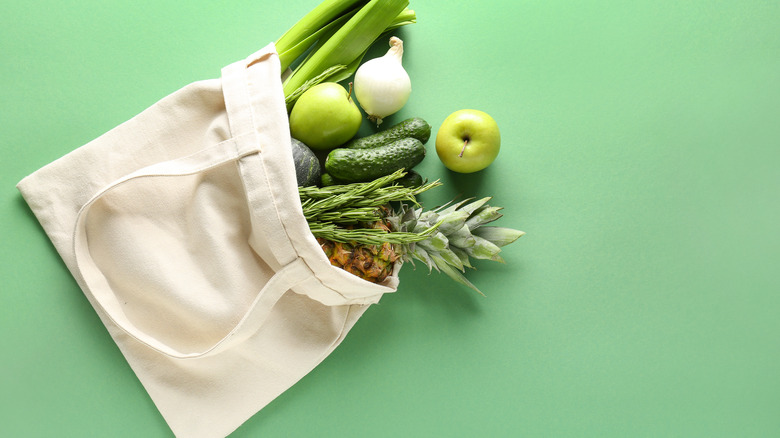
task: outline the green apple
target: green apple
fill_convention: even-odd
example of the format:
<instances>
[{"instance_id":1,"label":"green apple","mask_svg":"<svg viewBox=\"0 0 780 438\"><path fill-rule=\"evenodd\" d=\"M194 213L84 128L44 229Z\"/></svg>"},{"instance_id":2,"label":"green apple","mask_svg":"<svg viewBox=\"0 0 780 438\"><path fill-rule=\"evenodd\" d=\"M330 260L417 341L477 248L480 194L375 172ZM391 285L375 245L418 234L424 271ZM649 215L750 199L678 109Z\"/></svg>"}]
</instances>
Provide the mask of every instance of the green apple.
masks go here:
<instances>
[{"instance_id":1,"label":"green apple","mask_svg":"<svg viewBox=\"0 0 780 438\"><path fill-rule=\"evenodd\" d=\"M479 171L489 166L497 157L500 147L500 133L497 123L491 116L484 112L472 109L463 109L450 114L444 121L438 130L435 143L437 153L444 166L453 171L463 173L470 173Z\"/></svg>"},{"instance_id":2,"label":"green apple","mask_svg":"<svg viewBox=\"0 0 780 438\"><path fill-rule=\"evenodd\" d=\"M316 85L304 92L298 99L293 107L289 118L291 135L313 149L318 150L327 150L342 145L355 136L359 129L362 121L362 117L360 111L345 88L337 83L333 82L327 82Z\"/></svg>"}]
</instances>

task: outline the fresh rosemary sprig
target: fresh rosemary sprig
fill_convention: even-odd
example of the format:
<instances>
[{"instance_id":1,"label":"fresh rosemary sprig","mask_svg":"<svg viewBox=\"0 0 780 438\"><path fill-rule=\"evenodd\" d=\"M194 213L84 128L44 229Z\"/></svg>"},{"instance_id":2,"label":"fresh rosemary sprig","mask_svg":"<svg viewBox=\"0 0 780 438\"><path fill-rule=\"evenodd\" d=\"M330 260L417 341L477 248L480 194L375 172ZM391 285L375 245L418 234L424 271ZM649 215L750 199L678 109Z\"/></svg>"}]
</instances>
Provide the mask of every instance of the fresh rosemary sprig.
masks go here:
<instances>
[{"instance_id":1,"label":"fresh rosemary sprig","mask_svg":"<svg viewBox=\"0 0 780 438\"><path fill-rule=\"evenodd\" d=\"M406 174L402 169L391 174L369 182L338 185L322 187L299 187L299 194L301 199L304 215L309 220L317 220L320 214L327 213L331 214L338 211L345 213L357 209L375 209L394 201L407 201L417 205L416 196L421 193L442 184L438 181L424 184L418 187L405 187L393 183Z\"/></svg>"},{"instance_id":2,"label":"fresh rosemary sprig","mask_svg":"<svg viewBox=\"0 0 780 438\"><path fill-rule=\"evenodd\" d=\"M411 188L394 185L392 191L390 186L396 181L406 175L405 171L402 169L387 175L368 182L344 184L321 187L312 186L308 187L299 187L299 193L302 200L309 199L316 200L320 199L331 198L336 195L349 195L349 197L360 197L383 188L388 192L396 192L396 196L401 196L401 194L418 194L442 184L437 180L431 183L427 183L415 188ZM399 193L398 189L402 189Z\"/></svg>"},{"instance_id":3,"label":"fresh rosemary sprig","mask_svg":"<svg viewBox=\"0 0 780 438\"><path fill-rule=\"evenodd\" d=\"M393 173L370 182L338 185L322 187L300 187L299 191L304 215L308 221L311 232L317 237L343 242L353 242L370 245L387 243L400 244L418 242L426 238L435 231L438 224L418 232L396 231L388 231L380 229L360 228L349 229L344 226L377 221L384 217L383 207L392 202L408 202L418 205L416 195L442 184L438 180L418 187L405 187L394 183L406 174L402 169Z\"/></svg>"},{"instance_id":4,"label":"fresh rosemary sprig","mask_svg":"<svg viewBox=\"0 0 780 438\"><path fill-rule=\"evenodd\" d=\"M349 242L367 245L382 245L383 243L400 244L408 244L421 241L426 239L437 230L438 224L432 226L420 232L414 232L386 231L381 229L365 228L343 228L331 223L317 222L309 222L309 228L314 236L328 240L342 242Z\"/></svg>"},{"instance_id":5,"label":"fresh rosemary sprig","mask_svg":"<svg viewBox=\"0 0 780 438\"><path fill-rule=\"evenodd\" d=\"M309 222L315 221L325 223L330 223L342 225L352 225L360 223L370 223L382 219L383 215L379 209L372 207L363 207L352 209L341 209L321 212L315 216L308 216L306 217Z\"/></svg>"}]
</instances>

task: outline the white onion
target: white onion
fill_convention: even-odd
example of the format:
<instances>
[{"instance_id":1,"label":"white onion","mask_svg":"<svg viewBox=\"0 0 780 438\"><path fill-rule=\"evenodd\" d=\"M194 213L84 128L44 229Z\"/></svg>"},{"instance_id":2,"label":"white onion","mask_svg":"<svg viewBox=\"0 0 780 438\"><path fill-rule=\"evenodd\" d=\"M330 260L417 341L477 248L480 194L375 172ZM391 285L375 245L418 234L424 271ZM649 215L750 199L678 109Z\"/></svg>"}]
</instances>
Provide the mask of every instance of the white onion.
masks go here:
<instances>
[{"instance_id":1,"label":"white onion","mask_svg":"<svg viewBox=\"0 0 780 438\"><path fill-rule=\"evenodd\" d=\"M390 48L385 55L368 61L362 64L355 73L354 84L354 91L360 105L366 113L371 121L375 121L378 125L382 123L382 119L400 110L406 103L411 92L411 82L408 74L402 66L403 46L403 41L395 36L390 38Z\"/></svg>"}]
</instances>

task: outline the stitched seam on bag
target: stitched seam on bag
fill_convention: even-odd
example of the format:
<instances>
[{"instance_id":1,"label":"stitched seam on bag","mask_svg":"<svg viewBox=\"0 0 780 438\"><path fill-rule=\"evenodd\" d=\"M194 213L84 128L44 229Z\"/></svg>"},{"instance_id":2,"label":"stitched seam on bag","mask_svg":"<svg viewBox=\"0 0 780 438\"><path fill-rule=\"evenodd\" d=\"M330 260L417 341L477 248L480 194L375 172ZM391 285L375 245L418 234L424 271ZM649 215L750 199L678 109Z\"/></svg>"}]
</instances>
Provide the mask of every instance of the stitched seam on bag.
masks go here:
<instances>
[{"instance_id":1,"label":"stitched seam on bag","mask_svg":"<svg viewBox=\"0 0 780 438\"><path fill-rule=\"evenodd\" d=\"M266 184L269 188L268 193L275 212L280 225L285 234L288 245L292 248L296 258L301 258L300 254L290 238L290 234L282 219L277 201L273 191L269 189L273 186L270 181L267 169L265 165L265 160L261 157L260 162L264 169L263 176ZM261 146L257 120L255 112L254 103L251 94L251 84L248 66L244 71L243 79L245 85L244 89L247 94L246 96L249 101L249 114L253 128L253 132L257 137L257 143ZM309 270L314 277L313 271ZM254 61L252 65L256 63Z\"/></svg>"}]
</instances>

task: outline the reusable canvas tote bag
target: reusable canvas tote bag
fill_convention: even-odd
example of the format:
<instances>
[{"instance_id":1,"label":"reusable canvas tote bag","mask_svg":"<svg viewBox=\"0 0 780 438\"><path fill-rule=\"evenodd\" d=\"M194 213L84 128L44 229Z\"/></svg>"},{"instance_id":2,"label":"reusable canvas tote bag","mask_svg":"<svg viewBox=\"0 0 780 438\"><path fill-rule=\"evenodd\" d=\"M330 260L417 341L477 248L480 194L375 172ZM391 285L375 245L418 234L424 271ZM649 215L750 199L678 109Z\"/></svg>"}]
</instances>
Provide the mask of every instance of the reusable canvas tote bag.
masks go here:
<instances>
[{"instance_id":1,"label":"reusable canvas tote bag","mask_svg":"<svg viewBox=\"0 0 780 438\"><path fill-rule=\"evenodd\" d=\"M272 43L246 59L223 68L220 79L195 82L166 97L128 121L23 179L17 186L105 326L174 433L183 437L224 437L314 368L338 345L371 303L398 286L396 274L381 284L372 284L331 265L308 228L299 200L277 54Z\"/></svg>"}]
</instances>

